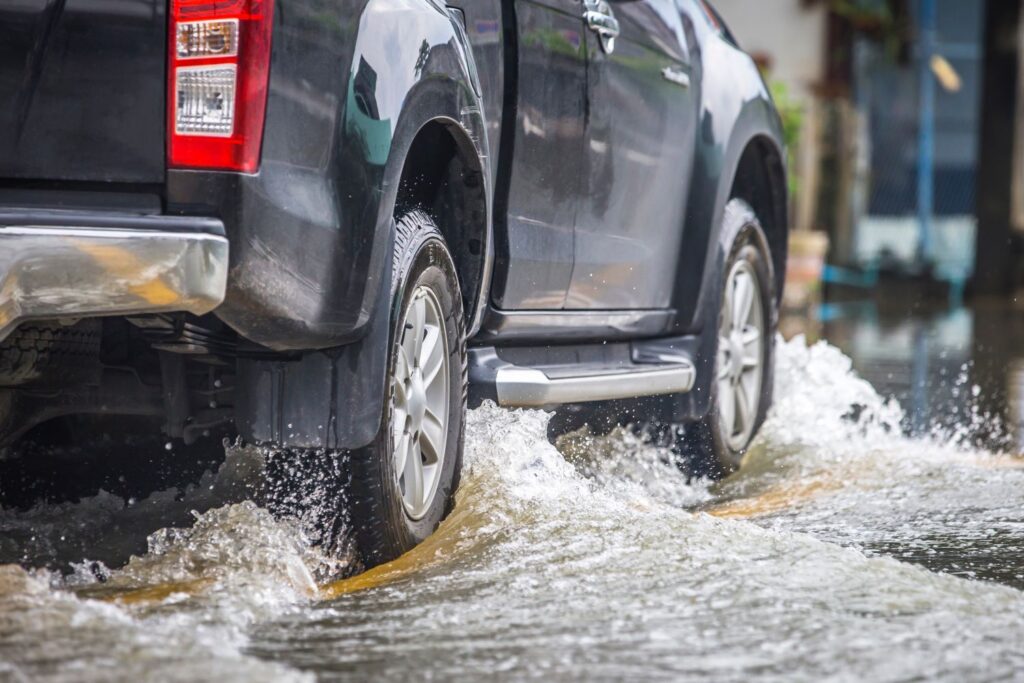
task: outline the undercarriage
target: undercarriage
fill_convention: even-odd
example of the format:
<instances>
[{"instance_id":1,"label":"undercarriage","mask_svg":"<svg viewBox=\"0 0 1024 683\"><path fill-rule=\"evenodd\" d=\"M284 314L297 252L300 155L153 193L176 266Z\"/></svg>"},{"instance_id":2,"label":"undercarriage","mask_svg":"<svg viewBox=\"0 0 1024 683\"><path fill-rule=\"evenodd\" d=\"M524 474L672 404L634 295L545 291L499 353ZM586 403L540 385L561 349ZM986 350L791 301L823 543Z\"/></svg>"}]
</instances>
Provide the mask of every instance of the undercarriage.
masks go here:
<instances>
[{"instance_id":1,"label":"undercarriage","mask_svg":"<svg viewBox=\"0 0 1024 683\"><path fill-rule=\"evenodd\" d=\"M234 414L235 364L240 352L238 337L214 316L195 317L184 313L62 321L42 321L23 324L0 344L0 447L10 447L28 432L44 430L47 422L74 416L114 416L151 418L163 436L190 445L205 436L230 432ZM240 351L252 357L267 356L267 352L257 348Z\"/></svg>"}]
</instances>

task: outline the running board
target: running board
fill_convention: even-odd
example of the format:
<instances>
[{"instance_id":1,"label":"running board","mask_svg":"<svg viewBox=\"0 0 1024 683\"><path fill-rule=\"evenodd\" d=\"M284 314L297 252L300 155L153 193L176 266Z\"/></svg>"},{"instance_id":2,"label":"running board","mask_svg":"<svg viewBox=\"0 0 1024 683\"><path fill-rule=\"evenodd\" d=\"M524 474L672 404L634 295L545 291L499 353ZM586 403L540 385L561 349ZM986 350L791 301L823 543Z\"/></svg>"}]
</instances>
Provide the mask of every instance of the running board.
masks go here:
<instances>
[{"instance_id":1,"label":"running board","mask_svg":"<svg viewBox=\"0 0 1024 683\"><path fill-rule=\"evenodd\" d=\"M499 405L511 407L541 407L550 405L633 398L637 397L688 392L693 386L695 378L695 369L691 364L647 368L572 377L550 377L541 369L514 367L498 369L495 382Z\"/></svg>"},{"instance_id":2,"label":"running board","mask_svg":"<svg viewBox=\"0 0 1024 683\"><path fill-rule=\"evenodd\" d=\"M670 394L687 393L694 387L696 371L693 362L681 357L670 358L670 362L636 362L630 359L600 362L561 363L549 365L514 363L501 358L494 348L471 349L470 380L480 398L489 398L506 407L540 407Z\"/></svg>"}]
</instances>

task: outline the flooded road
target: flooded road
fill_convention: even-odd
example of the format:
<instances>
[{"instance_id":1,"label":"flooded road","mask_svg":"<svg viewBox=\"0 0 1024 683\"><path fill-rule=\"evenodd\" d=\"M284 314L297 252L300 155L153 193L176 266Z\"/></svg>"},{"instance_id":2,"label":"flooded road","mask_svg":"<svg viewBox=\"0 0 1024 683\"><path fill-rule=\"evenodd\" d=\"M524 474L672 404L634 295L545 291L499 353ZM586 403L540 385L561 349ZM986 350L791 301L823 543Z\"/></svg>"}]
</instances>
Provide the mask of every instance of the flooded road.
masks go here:
<instances>
[{"instance_id":1,"label":"flooded road","mask_svg":"<svg viewBox=\"0 0 1024 683\"><path fill-rule=\"evenodd\" d=\"M740 472L720 484L688 480L672 462L673 456L622 432L599 438L578 434L551 445L546 437L547 414L482 407L469 415L465 472L455 512L426 544L395 562L340 581L321 580L346 571L314 551L295 525L277 520L241 495L258 466L256 454L231 450L226 463L184 494L168 491L128 505L112 494L0 515L0 600L0 680L317 680L499 679L808 680L1014 680L1024 678L1024 473L1012 421L1004 429L985 402L998 393L1003 417L1014 412L1009 369L982 387L955 337L946 349L933 320L924 329L930 358L948 371L924 370L935 383L922 405L932 412L922 418L903 374L888 370L873 378L882 393L852 372L904 367L900 359L866 358L859 350L885 348L834 328L831 338L854 356L852 361L835 347L795 339L779 346L775 408ZM189 529L160 531L149 538L149 549L118 569L82 561L69 576L34 567L117 556L119 533L163 515L175 520L193 509L206 509Z\"/></svg>"}]
</instances>

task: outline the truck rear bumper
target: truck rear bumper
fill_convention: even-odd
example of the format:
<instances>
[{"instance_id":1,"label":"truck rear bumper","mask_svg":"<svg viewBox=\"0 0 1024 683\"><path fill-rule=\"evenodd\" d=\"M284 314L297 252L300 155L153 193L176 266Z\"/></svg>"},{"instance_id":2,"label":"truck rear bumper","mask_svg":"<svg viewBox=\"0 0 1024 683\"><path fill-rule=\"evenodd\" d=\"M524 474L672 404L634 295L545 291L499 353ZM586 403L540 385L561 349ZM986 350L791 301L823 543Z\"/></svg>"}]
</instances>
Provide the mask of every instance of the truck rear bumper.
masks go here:
<instances>
[{"instance_id":1,"label":"truck rear bumper","mask_svg":"<svg viewBox=\"0 0 1024 683\"><path fill-rule=\"evenodd\" d=\"M162 312L206 313L217 307L225 297L228 266L228 243L220 220L190 217L111 214L87 212L24 210L0 210L0 341L7 336L24 320L91 317Z\"/></svg>"}]
</instances>

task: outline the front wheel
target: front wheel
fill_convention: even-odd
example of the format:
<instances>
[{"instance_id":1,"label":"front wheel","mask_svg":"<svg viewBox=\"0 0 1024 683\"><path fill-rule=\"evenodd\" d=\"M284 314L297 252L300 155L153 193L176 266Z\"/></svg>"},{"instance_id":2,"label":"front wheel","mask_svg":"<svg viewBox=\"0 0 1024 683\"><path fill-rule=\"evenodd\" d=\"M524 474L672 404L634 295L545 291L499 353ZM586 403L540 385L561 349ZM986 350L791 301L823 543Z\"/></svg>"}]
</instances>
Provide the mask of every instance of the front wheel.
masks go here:
<instances>
[{"instance_id":1,"label":"front wheel","mask_svg":"<svg viewBox=\"0 0 1024 683\"><path fill-rule=\"evenodd\" d=\"M774 332L777 310L767 241L756 215L748 205L739 200L733 200L727 208L724 229L736 235L723 267L722 293L717 328L718 341L711 392L711 408L706 418L685 428L686 447L698 468L719 477L736 469L765 418L771 395Z\"/></svg>"}]
</instances>

